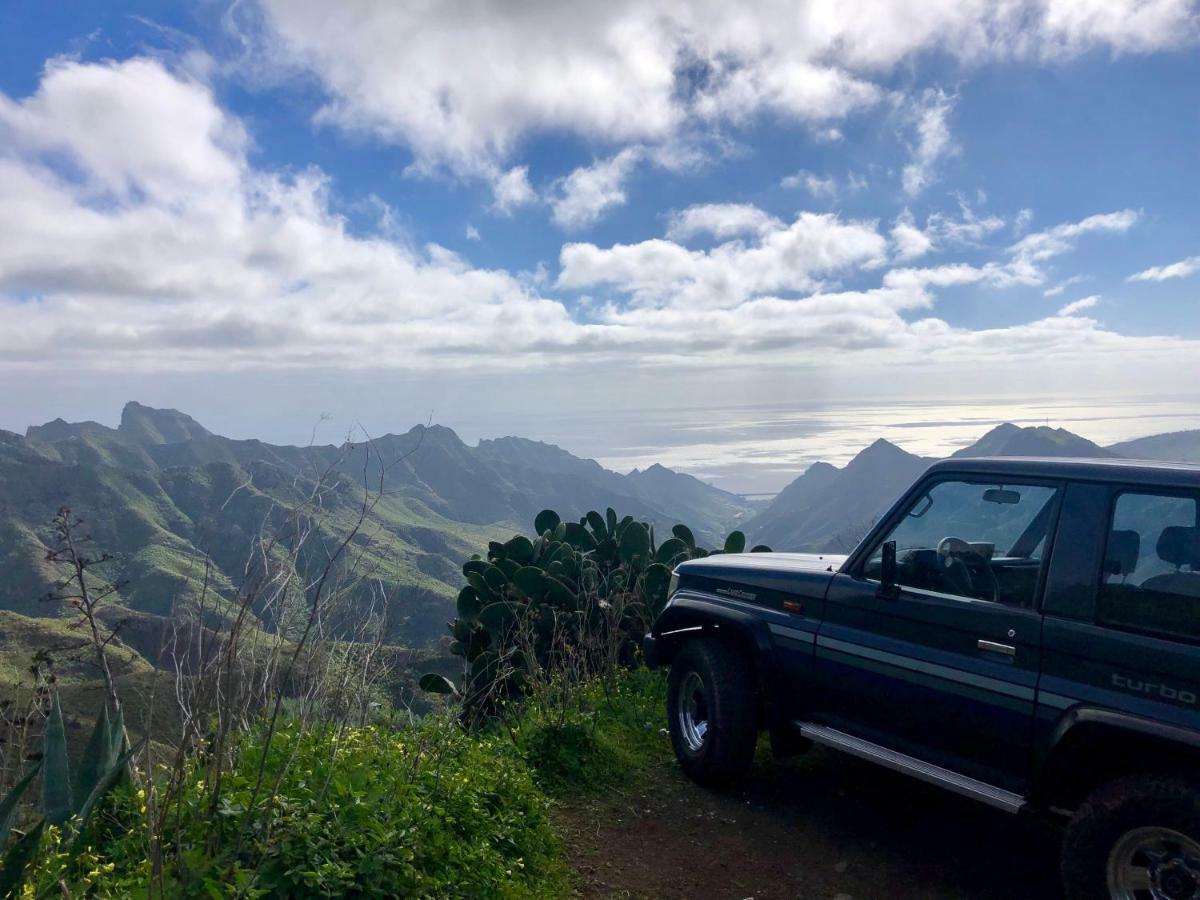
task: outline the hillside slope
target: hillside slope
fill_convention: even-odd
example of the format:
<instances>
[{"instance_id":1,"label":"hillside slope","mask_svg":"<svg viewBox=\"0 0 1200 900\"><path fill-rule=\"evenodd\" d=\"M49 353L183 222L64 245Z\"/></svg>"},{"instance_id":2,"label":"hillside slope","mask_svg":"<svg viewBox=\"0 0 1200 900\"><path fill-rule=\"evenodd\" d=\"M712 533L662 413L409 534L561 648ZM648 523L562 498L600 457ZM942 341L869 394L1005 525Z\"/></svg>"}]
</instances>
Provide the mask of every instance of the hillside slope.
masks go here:
<instances>
[{"instance_id":1,"label":"hillside slope","mask_svg":"<svg viewBox=\"0 0 1200 900\"><path fill-rule=\"evenodd\" d=\"M113 577L123 583L119 601L131 610L162 617L176 604L194 599L209 561L209 586L227 599L235 593L256 535L280 523L282 511L297 506L319 481L333 488L322 496L319 533L309 543L298 564L317 572L327 550L355 521L364 485L383 492L356 544L355 553L387 600L390 639L419 646L442 635L461 581L460 563L492 540L528 529L536 513L547 506L570 518L609 506L662 526L688 521L702 540L714 543L751 508L747 501L666 469L624 476L552 445L511 437L468 446L451 429L431 424L357 444L292 447L215 436L185 413L127 403L117 428L58 420L29 428L25 436L0 432L0 561L7 575L0 583L0 608L35 617L62 613L40 600L62 574L45 560L49 539L48 522L60 505L70 506L85 522L99 549L114 554Z\"/></svg>"}]
</instances>

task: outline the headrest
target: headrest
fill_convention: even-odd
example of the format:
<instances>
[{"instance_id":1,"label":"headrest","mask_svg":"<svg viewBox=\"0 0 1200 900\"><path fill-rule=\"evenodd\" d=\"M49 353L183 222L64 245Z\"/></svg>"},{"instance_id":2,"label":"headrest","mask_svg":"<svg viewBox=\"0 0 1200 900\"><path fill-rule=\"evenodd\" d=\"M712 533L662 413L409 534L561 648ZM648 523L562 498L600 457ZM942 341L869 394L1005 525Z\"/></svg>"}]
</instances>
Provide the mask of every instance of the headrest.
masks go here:
<instances>
[{"instance_id":1,"label":"headrest","mask_svg":"<svg viewBox=\"0 0 1200 900\"><path fill-rule=\"evenodd\" d=\"M1168 526L1163 529L1157 542L1156 551L1159 559L1176 566L1188 565L1194 569L1200 569L1200 527Z\"/></svg>"},{"instance_id":2,"label":"headrest","mask_svg":"<svg viewBox=\"0 0 1200 900\"><path fill-rule=\"evenodd\" d=\"M1126 576L1130 574L1136 569L1140 553L1140 534L1134 530L1114 530L1109 534L1104 563L1104 572L1109 575L1116 576Z\"/></svg>"}]
</instances>

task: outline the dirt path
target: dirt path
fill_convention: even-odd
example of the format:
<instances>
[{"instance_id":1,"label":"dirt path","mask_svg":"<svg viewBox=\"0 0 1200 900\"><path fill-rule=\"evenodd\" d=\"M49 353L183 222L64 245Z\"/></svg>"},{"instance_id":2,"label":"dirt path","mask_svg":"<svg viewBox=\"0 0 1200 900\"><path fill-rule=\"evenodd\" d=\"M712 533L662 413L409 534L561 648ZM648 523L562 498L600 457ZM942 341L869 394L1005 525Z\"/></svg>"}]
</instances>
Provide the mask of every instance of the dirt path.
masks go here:
<instances>
[{"instance_id":1,"label":"dirt path","mask_svg":"<svg viewBox=\"0 0 1200 900\"><path fill-rule=\"evenodd\" d=\"M1057 831L1049 826L1021 821L973 802L829 751L815 750L793 761L759 764L741 789L727 794L711 793L688 782L674 766L667 766L643 783L620 790L607 797L558 809L557 816L578 881L581 898L708 898L736 900L807 897L846 900L922 898L1057 898Z\"/></svg>"}]
</instances>

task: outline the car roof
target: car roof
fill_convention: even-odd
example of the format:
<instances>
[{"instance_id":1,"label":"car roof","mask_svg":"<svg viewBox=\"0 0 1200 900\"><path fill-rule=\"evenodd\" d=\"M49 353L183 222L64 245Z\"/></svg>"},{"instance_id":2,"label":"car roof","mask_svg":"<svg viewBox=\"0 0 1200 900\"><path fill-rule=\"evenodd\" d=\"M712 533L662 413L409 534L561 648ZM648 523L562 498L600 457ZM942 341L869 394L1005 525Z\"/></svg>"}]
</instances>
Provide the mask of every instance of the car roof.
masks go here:
<instances>
[{"instance_id":1,"label":"car roof","mask_svg":"<svg viewBox=\"0 0 1200 900\"><path fill-rule=\"evenodd\" d=\"M1200 487L1200 465L1172 462L1110 458L1038 457L962 457L942 460L930 466L928 473L965 473L992 476L1044 477L1171 487Z\"/></svg>"}]
</instances>

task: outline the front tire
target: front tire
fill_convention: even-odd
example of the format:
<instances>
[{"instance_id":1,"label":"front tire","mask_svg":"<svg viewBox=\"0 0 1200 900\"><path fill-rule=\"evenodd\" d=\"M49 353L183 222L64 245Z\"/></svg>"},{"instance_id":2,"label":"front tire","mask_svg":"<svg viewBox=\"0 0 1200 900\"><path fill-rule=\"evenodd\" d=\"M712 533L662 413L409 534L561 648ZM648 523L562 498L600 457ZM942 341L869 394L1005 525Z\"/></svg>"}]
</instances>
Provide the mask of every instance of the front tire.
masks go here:
<instances>
[{"instance_id":1,"label":"front tire","mask_svg":"<svg viewBox=\"0 0 1200 900\"><path fill-rule=\"evenodd\" d=\"M757 707L753 678L749 661L729 643L713 638L691 640L682 647L673 660L668 682L668 716L670 737L678 761L689 778L703 785L716 786L727 784L745 775L752 763L757 740Z\"/></svg>"},{"instance_id":2,"label":"front tire","mask_svg":"<svg viewBox=\"0 0 1200 900\"><path fill-rule=\"evenodd\" d=\"M1165 776L1136 776L1112 782L1095 791L1074 814L1063 842L1062 869L1065 893L1070 900L1148 900L1165 897L1174 900L1200 900L1200 789L1194 781Z\"/></svg>"}]
</instances>

